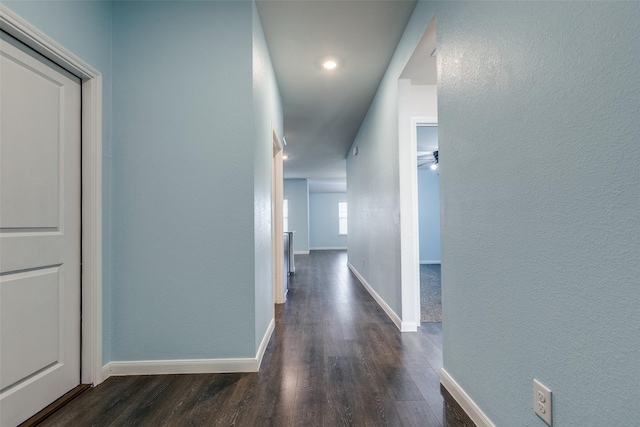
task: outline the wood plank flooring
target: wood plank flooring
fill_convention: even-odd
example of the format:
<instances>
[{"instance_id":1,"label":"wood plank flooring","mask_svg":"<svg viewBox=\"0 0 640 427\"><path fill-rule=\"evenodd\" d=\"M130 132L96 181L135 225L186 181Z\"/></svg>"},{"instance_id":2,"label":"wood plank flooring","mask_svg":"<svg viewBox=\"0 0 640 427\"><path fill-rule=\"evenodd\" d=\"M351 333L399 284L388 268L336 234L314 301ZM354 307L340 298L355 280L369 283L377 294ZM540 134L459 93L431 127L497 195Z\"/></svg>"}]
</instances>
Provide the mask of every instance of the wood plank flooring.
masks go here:
<instances>
[{"instance_id":1,"label":"wood plank flooring","mask_svg":"<svg viewBox=\"0 0 640 427\"><path fill-rule=\"evenodd\" d=\"M377 304L348 269L346 251L312 251L310 255L296 256L296 273L291 279L288 302L276 308L276 329L268 347L259 373L111 377L102 384L80 396L41 424L45 426L363 426L443 426L443 400L440 392L438 372L442 365L442 335L440 323L424 323L417 333L400 333Z\"/></svg>"}]
</instances>

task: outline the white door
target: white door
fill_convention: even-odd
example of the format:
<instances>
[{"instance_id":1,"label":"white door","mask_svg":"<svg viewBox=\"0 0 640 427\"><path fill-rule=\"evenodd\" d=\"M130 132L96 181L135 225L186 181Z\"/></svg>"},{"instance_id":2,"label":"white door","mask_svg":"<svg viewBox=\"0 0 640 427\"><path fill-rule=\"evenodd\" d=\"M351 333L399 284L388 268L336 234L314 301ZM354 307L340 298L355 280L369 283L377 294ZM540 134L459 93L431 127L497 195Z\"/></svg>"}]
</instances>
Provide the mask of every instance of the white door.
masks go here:
<instances>
[{"instance_id":1,"label":"white door","mask_svg":"<svg viewBox=\"0 0 640 427\"><path fill-rule=\"evenodd\" d=\"M10 427L22 422L79 384L80 378L80 220L81 163L80 154L81 87L79 79L2 33L0 43L0 332L0 427Z\"/></svg>"}]
</instances>

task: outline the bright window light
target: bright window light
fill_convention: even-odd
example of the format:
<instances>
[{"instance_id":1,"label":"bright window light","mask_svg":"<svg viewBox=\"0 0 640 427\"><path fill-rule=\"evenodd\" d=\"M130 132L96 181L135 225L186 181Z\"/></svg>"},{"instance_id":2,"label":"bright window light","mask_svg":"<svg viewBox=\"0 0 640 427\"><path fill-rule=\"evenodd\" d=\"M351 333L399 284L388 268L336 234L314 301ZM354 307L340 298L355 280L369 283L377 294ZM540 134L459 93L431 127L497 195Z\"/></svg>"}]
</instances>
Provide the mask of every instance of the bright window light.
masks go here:
<instances>
[{"instance_id":1,"label":"bright window light","mask_svg":"<svg viewBox=\"0 0 640 427\"><path fill-rule=\"evenodd\" d=\"M283 231L286 232L288 231L288 199L284 199L283 202Z\"/></svg>"},{"instance_id":2,"label":"bright window light","mask_svg":"<svg viewBox=\"0 0 640 427\"><path fill-rule=\"evenodd\" d=\"M340 202L338 203L339 225L339 235L347 235L347 226L348 222L347 217L347 203L345 202Z\"/></svg>"}]
</instances>

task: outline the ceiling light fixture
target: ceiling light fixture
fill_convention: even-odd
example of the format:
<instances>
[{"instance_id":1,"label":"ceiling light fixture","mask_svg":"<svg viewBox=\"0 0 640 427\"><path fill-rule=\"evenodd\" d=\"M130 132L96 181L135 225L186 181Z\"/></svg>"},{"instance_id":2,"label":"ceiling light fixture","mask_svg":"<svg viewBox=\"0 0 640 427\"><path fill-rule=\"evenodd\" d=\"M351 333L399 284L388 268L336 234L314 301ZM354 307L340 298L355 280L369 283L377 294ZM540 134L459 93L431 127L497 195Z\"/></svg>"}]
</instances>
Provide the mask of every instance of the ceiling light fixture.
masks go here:
<instances>
[{"instance_id":1,"label":"ceiling light fixture","mask_svg":"<svg viewBox=\"0 0 640 427\"><path fill-rule=\"evenodd\" d=\"M328 70L332 70L336 68L338 64L337 64L336 60L331 59L327 59L322 64L324 68Z\"/></svg>"},{"instance_id":2,"label":"ceiling light fixture","mask_svg":"<svg viewBox=\"0 0 640 427\"><path fill-rule=\"evenodd\" d=\"M283 161L284 160L288 159L288 156L287 155L283 155L282 159L283 157Z\"/></svg>"}]
</instances>

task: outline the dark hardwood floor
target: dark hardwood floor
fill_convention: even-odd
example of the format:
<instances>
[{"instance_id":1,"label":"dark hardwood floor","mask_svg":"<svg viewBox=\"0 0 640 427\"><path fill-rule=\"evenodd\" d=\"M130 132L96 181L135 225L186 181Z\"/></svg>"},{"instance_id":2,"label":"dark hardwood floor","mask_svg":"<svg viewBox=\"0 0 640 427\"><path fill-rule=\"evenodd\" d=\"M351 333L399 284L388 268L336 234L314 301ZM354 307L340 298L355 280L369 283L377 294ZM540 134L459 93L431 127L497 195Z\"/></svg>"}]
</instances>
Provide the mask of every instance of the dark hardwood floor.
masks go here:
<instances>
[{"instance_id":1,"label":"dark hardwood floor","mask_svg":"<svg viewBox=\"0 0 640 427\"><path fill-rule=\"evenodd\" d=\"M443 426L443 400L440 392L438 371L442 365L442 336L440 323L424 323L418 332L401 334L378 305L347 268L347 256L345 251L319 251L296 257L296 274L292 277L287 303L276 308L276 329L268 347L259 373L111 377L97 387L83 394L41 424L45 426L391 426Z\"/></svg>"}]
</instances>

